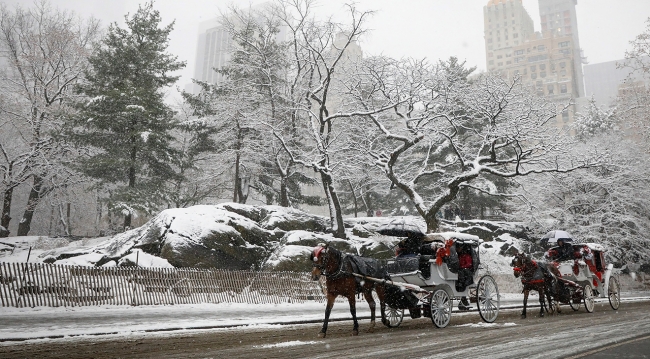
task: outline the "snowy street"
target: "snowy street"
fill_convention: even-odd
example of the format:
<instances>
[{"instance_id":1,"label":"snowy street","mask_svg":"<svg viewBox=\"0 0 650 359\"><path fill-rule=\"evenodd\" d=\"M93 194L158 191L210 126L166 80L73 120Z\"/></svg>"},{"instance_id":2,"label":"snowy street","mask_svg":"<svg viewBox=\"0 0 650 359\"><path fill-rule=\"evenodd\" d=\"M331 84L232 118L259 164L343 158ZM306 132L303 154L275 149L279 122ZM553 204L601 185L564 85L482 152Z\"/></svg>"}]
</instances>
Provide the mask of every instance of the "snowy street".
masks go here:
<instances>
[{"instance_id":1,"label":"snowy street","mask_svg":"<svg viewBox=\"0 0 650 359\"><path fill-rule=\"evenodd\" d=\"M378 323L374 333L367 333L368 318L361 319L359 337L350 337L351 321L338 321L330 323L327 339L317 338L323 305L292 306L292 312L285 306L227 306L221 311L214 310L217 306L193 306L122 308L117 309L91 308L60 310L12 310L7 312L7 320L2 322L2 337L35 336L83 333L88 335L21 341L5 341L0 344L0 357L59 358L113 358L117 357L152 358L249 358L253 357L280 358L334 357L359 358L370 356L380 358L408 357L413 358L432 357L549 358L575 356L605 346L636 339L635 345L646 349L650 343L650 304L650 300L632 300L629 293L624 293L623 302L619 311L612 311L607 302L597 301L595 313L586 313L583 308L576 312L565 306L561 315L536 318L536 309L530 308L528 319L519 319L520 309L503 310L494 324L482 323L477 312L453 313L450 325L443 329L436 329L428 318L406 319L399 328L387 328ZM347 305L336 304L334 318L346 318ZM315 321L301 325L295 322L311 319ZM155 331L183 327L188 330ZM224 326L247 323L252 324L239 327ZM269 324L280 322L293 322L287 325ZM214 329L189 329L210 326ZM367 313L360 307L360 316ZM97 335L102 332L115 334Z\"/></svg>"}]
</instances>

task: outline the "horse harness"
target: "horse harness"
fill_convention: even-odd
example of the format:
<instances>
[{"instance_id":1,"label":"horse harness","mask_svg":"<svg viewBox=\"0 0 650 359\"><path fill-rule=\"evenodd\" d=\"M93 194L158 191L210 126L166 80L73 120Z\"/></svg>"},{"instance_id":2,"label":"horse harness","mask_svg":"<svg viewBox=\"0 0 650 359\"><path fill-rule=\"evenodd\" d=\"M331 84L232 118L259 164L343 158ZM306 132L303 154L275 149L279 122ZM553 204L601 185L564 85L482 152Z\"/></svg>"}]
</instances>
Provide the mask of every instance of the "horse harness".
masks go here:
<instances>
[{"instance_id":1,"label":"horse harness","mask_svg":"<svg viewBox=\"0 0 650 359\"><path fill-rule=\"evenodd\" d=\"M522 265L520 269L522 273L521 280L522 284L527 285L532 285L541 284L545 282L543 270L536 261L531 259L528 263L521 261ZM531 279L524 279L529 278Z\"/></svg>"}]
</instances>

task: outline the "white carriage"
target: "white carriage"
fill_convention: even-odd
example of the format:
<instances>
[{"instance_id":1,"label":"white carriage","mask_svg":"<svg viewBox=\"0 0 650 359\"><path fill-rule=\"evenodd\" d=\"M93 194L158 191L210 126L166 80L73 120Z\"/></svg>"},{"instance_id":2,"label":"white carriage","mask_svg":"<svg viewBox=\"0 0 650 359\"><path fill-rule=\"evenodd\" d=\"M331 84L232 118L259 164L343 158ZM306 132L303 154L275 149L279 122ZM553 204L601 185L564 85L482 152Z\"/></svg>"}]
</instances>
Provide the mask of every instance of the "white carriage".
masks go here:
<instances>
[{"instance_id":1,"label":"white carriage","mask_svg":"<svg viewBox=\"0 0 650 359\"><path fill-rule=\"evenodd\" d=\"M479 248L480 240L477 236L452 232L426 235L423 247L429 246L430 252L422 250L420 254L403 257L399 256L388 261L386 266L390 280L383 281L388 284L386 294L386 310L387 326L396 327L403 321L404 310L408 309L412 318L417 318L421 316L430 317L435 326L441 328L447 326L450 322L454 300L468 298L470 302L476 304L481 318L488 323L494 322L499 314L500 298L496 281L488 274L479 276L480 263ZM471 256L471 267L462 264L463 258L468 262L467 255Z\"/></svg>"}]
</instances>

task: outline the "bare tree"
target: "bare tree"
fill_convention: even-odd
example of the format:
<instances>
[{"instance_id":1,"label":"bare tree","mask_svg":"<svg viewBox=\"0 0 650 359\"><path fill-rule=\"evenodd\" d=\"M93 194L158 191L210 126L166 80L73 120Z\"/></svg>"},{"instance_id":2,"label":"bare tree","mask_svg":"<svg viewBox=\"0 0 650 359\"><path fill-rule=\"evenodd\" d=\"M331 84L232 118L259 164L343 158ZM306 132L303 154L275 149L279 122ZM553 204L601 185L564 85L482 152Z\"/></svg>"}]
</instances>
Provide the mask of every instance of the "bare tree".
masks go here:
<instances>
[{"instance_id":1,"label":"bare tree","mask_svg":"<svg viewBox=\"0 0 650 359\"><path fill-rule=\"evenodd\" d=\"M8 106L3 106L1 114L3 127L14 135L9 138L2 137L3 181L4 186L3 225L8 224L11 217L8 210L11 206L12 192L17 185L31 179L31 188L28 201L18 228L17 235L26 235L29 231L34 210L42 198L59 186L67 184L75 177L64 165L73 151L62 142L55 139L53 134L60 126L59 117L68 110L67 102L71 95L72 85L78 81L87 64L87 57L91 50L92 44L99 34L99 23L93 19L84 21L67 12L52 8L45 0L28 9L18 7L12 10L3 4L0 8L0 47L5 65L0 83L0 90Z\"/></svg>"},{"instance_id":2,"label":"bare tree","mask_svg":"<svg viewBox=\"0 0 650 359\"><path fill-rule=\"evenodd\" d=\"M575 140L563 134L551 124L558 112L555 105L530 95L522 89L518 81L510 82L489 74L480 76L472 81L467 79L467 69L453 58L436 66L413 60L395 61L385 59L370 61L362 76L372 78L376 90L372 96L365 95L369 92L357 88L355 93L359 102L369 104L378 101L405 101L402 105L394 107L394 115L378 114L365 115L370 125L379 130L381 137L369 143L368 152L374 163L382 169L393 185L406 193L427 224L428 231L436 231L440 225L436 215L444 205L455 199L462 188L472 188L478 191L497 195L495 186L486 179L488 175L511 178L543 173L563 173L595 165L599 157L572 152L571 147Z\"/></svg>"},{"instance_id":3,"label":"bare tree","mask_svg":"<svg viewBox=\"0 0 650 359\"><path fill-rule=\"evenodd\" d=\"M276 136L281 142L292 162L314 170L319 176L328 204L333 233L338 237L345 237L341 205L337 187L338 182L337 169L346 164L346 156L336 156L349 149L348 135L349 123L355 117L380 113L395 105L391 102L383 107L363 108L348 99L345 85L347 69L354 67L356 62L361 61L361 52L356 42L367 31L363 26L372 11L359 11L352 5L348 5L348 24L340 24L331 20L319 21L313 15L315 2L310 0L294 0L292 1L280 1L282 18L291 36L295 93L301 96L294 100L296 106L305 114L310 142L308 146L300 148L291 145L288 140L276 131Z\"/></svg>"}]
</instances>

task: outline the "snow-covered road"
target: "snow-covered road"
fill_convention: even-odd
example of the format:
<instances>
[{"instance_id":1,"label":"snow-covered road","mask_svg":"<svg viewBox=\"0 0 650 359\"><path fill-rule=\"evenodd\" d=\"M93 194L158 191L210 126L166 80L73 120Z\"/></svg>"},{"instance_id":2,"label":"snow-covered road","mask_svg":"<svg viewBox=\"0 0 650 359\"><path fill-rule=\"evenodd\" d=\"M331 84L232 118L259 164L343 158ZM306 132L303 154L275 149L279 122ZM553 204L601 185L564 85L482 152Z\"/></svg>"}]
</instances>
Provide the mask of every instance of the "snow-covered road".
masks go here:
<instances>
[{"instance_id":1,"label":"snow-covered road","mask_svg":"<svg viewBox=\"0 0 650 359\"><path fill-rule=\"evenodd\" d=\"M257 305L226 303L222 304L177 305L163 306L113 306L53 308L48 307L26 308L2 308L2 320L0 324L0 345L18 341L48 338L60 338L89 335L125 334L194 329L222 328L246 325L256 326L263 325L322 321L324 313L324 303L313 303L299 304L271 304ZM348 303L336 302L331 316L334 320L350 318ZM521 304L522 298L520 294L502 294L502 308L514 307ZM638 297L650 297L650 292L622 292L622 298L628 301ZM370 313L366 303L360 302L357 306L358 317L369 317ZM530 303L535 304L538 299L530 298ZM478 313L467 313L476 317Z\"/></svg>"}]
</instances>

